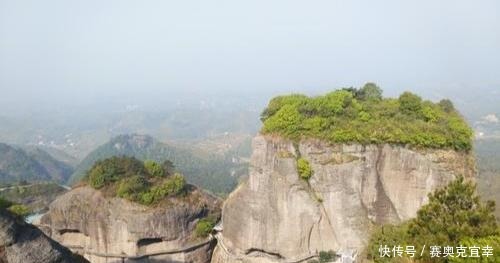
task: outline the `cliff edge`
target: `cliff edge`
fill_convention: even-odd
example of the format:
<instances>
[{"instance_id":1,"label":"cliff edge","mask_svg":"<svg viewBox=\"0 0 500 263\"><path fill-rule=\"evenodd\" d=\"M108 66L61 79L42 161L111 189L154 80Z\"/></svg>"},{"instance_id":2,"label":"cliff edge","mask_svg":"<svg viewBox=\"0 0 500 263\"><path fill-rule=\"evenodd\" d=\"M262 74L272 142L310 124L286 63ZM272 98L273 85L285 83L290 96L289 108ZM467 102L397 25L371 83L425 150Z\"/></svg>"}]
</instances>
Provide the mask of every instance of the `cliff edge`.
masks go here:
<instances>
[{"instance_id":1,"label":"cliff edge","mask_svg":"<svg viewBox=\"0 0 500 263\"><path fill-rule=\"evenodd\" d=\"M80 263L89 262L82 258L71 253L71 251L52 240L45 235L39 229L32 225L26 223L4 210L0 209L0 263Z\"/></svg>"},{"instance_id":2,"label":"cliff edge","mask_svg":"<svg viewBox=\"0 0 500 263\"><path fill-rule=\"evenodd\" d=\"M473 156L468 152L449 149L418 149L388 144L367 145L355 144L338 144L315 139L304 139L297 143L279 136L259 135L254 139L249 178L229 196L224 205L221 231L217 235L219 242L213 256L212 262L218 263L235 262L305 262L316 257L320 251L331 251L353 253L360 252L368 242L370 231L374 225L388 223L398 223L415 216L418 209L427 202L427 194L436 189L444 186L460 175L470 179L474 177L475 165ZM307 160L313 173L308 180L301 179L296 162L299 157Z\"/></svg>"},{"instance_id":3,"label":"cliff edge","mask_svg":"<svg viewBox=\"0 0 500 263\"><path fill-rule=\"evenodd\" d=\"M49 212L41 218L41 227L51 237L94 263L123 262L193 262L200 263L209 262L215 242L211 237L203 238L197 237L194 233L197 221L213 213L220 213L220 200L200 190L190 186L189 192L186 196L170 198L160 205L149 207L117 197L107 197L103 193L88 186L76 188L61 196L52 203Z\"/></svg>"}]
</instances>

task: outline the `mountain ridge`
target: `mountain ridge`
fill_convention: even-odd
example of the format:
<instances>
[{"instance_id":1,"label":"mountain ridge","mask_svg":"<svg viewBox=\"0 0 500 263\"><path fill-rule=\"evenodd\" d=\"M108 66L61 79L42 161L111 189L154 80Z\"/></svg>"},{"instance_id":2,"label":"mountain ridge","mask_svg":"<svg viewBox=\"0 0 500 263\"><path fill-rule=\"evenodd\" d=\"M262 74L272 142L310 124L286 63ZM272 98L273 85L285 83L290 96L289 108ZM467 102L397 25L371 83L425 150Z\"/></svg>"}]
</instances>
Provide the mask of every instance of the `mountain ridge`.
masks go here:
<instances>
[{"instance_id":1,"label":"mountain ridge","mask_svg":"<svg viewBox=\"0 0 500 263\"><path fill-rule=\"evenodd\" d=\"M372 145L350 144L333 144L325 140L305 139L298 142L278 136L260 135L254 138L249 177L226 199L223 209L222 230L218 237L219 241L211 263L248 262L305 262L309 259L317 258L320 251L347 252L346 256L361 253L368 242L370 233L375 226L386 224L397 224L415 216L419 208L427 202L428 193L445 186L460 175L471 180L475 175L474 160L472 154L460 151L436 149L421 151L391 144ZM302 177L297 159L304 159L311 172L311 176L307 178Z\"/></svg>"},{"instance_id":2,"label":"mountain ridge","mask_svg":"<svg viewBox=\"0 0 500 263\"><path fill-rule=\"evenodd\" d=\"M22 181L54 181L60 183L65 183L69 177L73 170L70 166L56 159L46 152L38 148L30 148L28 149L16 146L9 145L4 143L0 143L0 178L3 183L14 183Z\"/></svg>"}]
</instances>

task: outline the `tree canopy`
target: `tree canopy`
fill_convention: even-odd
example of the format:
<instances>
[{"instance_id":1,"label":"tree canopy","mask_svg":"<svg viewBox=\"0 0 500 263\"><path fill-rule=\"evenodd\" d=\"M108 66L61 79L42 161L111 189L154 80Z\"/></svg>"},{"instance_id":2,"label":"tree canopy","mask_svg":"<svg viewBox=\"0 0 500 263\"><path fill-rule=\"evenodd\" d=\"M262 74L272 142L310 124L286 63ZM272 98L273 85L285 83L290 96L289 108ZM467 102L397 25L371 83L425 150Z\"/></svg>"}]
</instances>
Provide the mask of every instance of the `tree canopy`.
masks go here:
<instances>
[{"instance_id":1,"label":"tree canopy","mask_svg":"<svg viewBox=\"0 0 500 263\"><path fill-rule=\"evenodd\" d=\"M85 180L92 188L99 189L108 195L123 198L146 205L150 205L160 203L164 198L182 195L186 189L186 182L184 178L181 174L177 173L172 174L163 167L172 168L171 162L166 162L162 165L150 160L143 162L133 157L121 156L123 157L113 157L98 161L94 165L87 173Z\"/></svg>"},{"instance_id":2,"label":"tree canopy","mask_svg":"<svg viewBox=\"0 0 500 263\"><path fill-rule=\"evenodd\" d=\"M438 103L424 100L417 95L410 92L405 92L398 98L383 98L381 89L373 83L368 83L360 89L350 88L333 91L322 96L312 97L296 94L274 97L260 116L263 123L262 134L278 134L291 139L299 139L307 137L323 139L336 143L347 143L378 144L382 143L401 144L419 147L432 148L449 148L467 151L471 149L473 132L462 117L449 100L443 100Z\"/></svg>"},{"instance_id":3,"label":"tree canopy","mask_svg":"<svg viewBox=\"0 0 500 263\"><path fill-rule=\"evenodd\" d=\"M462 176L444 188L440 189L429 195L429 202L420 208L416 218L410 220L399 226L384 226L374 233L369 244L369 256L376 262L399 262L397 257L379 257L379 249L381 245L393 246L414 246L422 249L424 245L428 247L432 245L441 246L456 246L470 244L478 245L490 242L489 246L499 243L500 234L494 214L495 204L492 200L482 204L476 193L476 188L473 183L464 181ZM450 258L432 258L429 252L415 258L427 262L450 262ZM491 257L480 262L497 262L500 258L498 253ZM453 262L466 262L458 260Z\"/></svg>"}]
</instances>

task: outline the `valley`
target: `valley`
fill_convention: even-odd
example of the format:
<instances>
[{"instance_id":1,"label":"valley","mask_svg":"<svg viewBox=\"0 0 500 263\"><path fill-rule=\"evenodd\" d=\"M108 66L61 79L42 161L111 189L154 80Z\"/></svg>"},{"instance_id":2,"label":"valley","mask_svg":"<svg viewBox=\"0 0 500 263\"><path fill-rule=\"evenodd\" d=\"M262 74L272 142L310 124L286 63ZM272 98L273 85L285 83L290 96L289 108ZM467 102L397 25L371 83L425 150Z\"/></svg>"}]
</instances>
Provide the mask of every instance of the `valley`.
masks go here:
<instances>
[{"instance_id":1,"label":"valley","mask_svg":"<svg viewBox=\"0 0 500 263\"><path fill-rule=\"evenodd\" d=\"M381 98L370 99L351 89L308 100L303 97L279 97L279 102L271 100L261 119L263 128L255 137L250 131L256 128L249 124L245 132L226 132L190 137L161 140L147 134L133 133L117 135L91 150L82 158L61 147L2 145L3 160L0 171L3 177L0 197L26 209L17 211L41 230L45 235L94 263L123 262L209 262L222 263L245 262L306 262L328 258L352 258L369 257L370 235L382 226L398 224L415 218L420 208L428 202L427 194L444 187L460 175L471 181L477 171L478 191L482 199L500 201L497 180L500 176L497 163L500 146L495 136L472 137L472 130L463 129L461 125L439 129L432 128L434 120L441 123L448 118L461 118L451 113L450 117L441 112L444 106L417 99L416 103L432 108L442 120L416 115L411 112L401 113L392 104L403 99L378 102ZM142 164L161 168L165 177L154 177L151 169L143 176ZM495 135L495 124L476 124L471 128ZM282 109L291 109L288 105L296 107L300 120L296 121L286 115ZM393 118L403 127L411 127L405 132L415 137L399 137ZM372 118L384 118L384 127L370 126L379 124L362 119L365 113ZM447 136L457 127L458 134L440 141L442 130L449 129ZM420 126L433 131L428 137L418 137ZM365 140L375 129L391 129ZM419 126L403 126L410 121L417 122ZM344 123L338 127L324 123ZM367 110L359 112L358 103ZM340 111L334 110L339 99ZM181 180L174 173L183 174Z\"/></svg>"},{"instance_id":2,"label":"valley","mask_svg":"<svg viewBox=\"0 0 500 263\"><path fill-rule=\"evenodd\" d=\"M74 1L50 0L0 0L0 263L500 263L500 0L464 1L441 0L397 1L297 1L275 0L232 1L96 0Z\"/></svg>"}]
</instances>

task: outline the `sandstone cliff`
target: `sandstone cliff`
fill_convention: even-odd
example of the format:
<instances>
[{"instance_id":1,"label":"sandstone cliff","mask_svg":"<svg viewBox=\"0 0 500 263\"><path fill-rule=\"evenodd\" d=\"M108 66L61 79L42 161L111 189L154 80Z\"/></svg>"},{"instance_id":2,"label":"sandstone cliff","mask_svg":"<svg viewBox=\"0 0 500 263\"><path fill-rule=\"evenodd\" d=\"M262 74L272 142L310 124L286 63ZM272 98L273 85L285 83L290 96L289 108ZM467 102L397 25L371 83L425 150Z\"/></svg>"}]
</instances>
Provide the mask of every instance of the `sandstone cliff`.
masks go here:
<instances>
[{"instance_id":1,"label":"sandstone cliff","mask_svg":"<svg viewBox=\"0 0 500 263\"><path fill-rule=\"evenodd\" d=\"M230 195L223 208L223 230L217 234L219 242L213 256L212 263L239 262L305 262L317 255L321 251L359 251L366 245L371 228L376 224L403 221L415 216L417 211L427 200L427 194L437 188L444 186L458 175L473 178L475 171L473 157L467 153L448 150L417 150L391 145L334 145L318 140L306 140L296 144L282 138L265 136L257 136L253 141L253 149L249 179ZM314 173L308 182L299 178L296 166L296 158L299 154L310 163Z\"/></svg>"},{"instance_id":2,"label":"sandstone cliff","mask_svg":"<svg viewBox=\"0 0 500 263\"><path fill-rule=\"evenodd\" d=\"M41 218L42 229L49 235L60 243L81 254L94 263L127 262L189 262L202 263L209 262L215 242L212 238L201 239L194 236L194 228L199 219L204 217L211 213L219 213L220 200L192 187L188 196L168 199L169 204L153 207L147 207L118 198L105 197L101 192L88 187L78 187L61 196L51 204L49 212Z\"/></svg>"},{"instance_id":3,"label":"sandstone cliff","mask_svg":"<svg viewBox=\"0 0 500 263\"><path fill-rule=\"evenodd\" d=\"M0 209L0 263L67 263L88 262L80 257L72 254L68 249L63 247L46 236L37 228L29 224L23 222L6 211Z\"/></svg>"}]
</instances>

